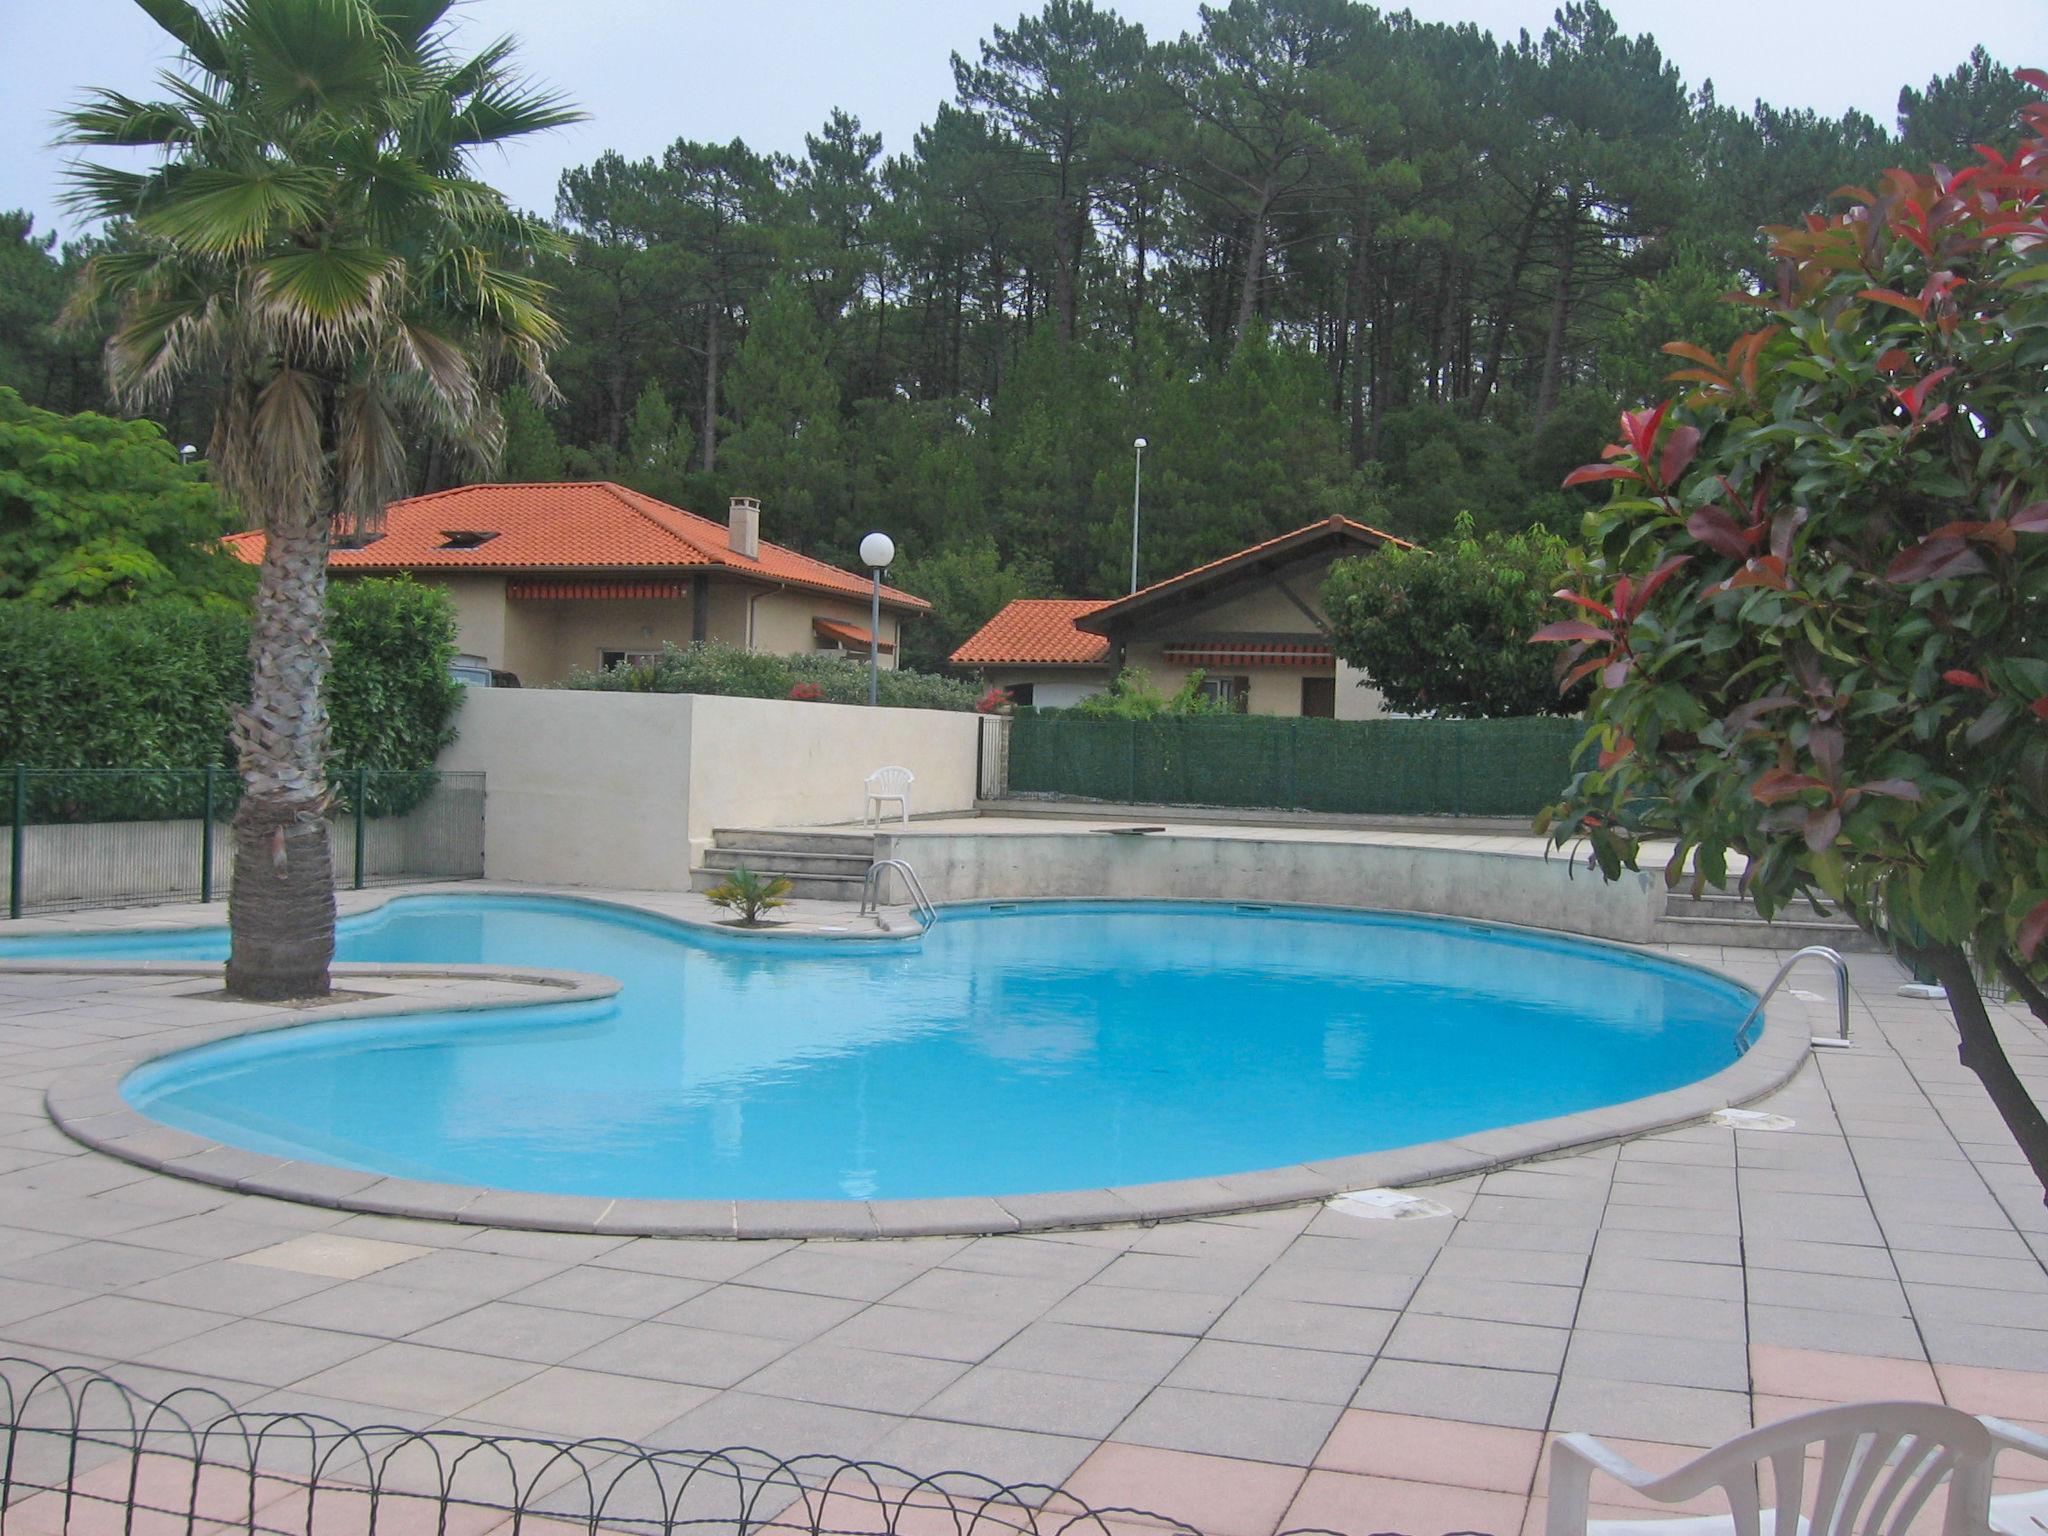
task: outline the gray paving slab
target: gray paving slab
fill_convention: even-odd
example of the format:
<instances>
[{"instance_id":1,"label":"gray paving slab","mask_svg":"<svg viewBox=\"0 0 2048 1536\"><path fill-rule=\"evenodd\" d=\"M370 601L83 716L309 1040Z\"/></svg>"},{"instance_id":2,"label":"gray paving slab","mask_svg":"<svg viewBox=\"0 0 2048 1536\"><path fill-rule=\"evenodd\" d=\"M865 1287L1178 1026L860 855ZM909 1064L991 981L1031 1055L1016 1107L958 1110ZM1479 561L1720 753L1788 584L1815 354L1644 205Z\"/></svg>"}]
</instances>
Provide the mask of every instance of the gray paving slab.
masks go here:
<instances>
[{"instance_id":1,"label":"gray paving slab","mask_svg":"<svg viewBox=\"0 0 2048 1536\"><path fill-rule=\"evenodd\" d=\"M538 1364L469 1351L448 1350L401 1342L380 1345L337 1365L309 1374L293 1385L309 1393L437 1416L469 1411L477 1403L540 1371Z\"/></svg>"},{"instance_id":2,"label":"gray paving slab","mask_svg":"<svg viewBox=\"0 0 2048 1536\"><path fill-rule=\"evenodd\" d=\"M237 1319L212 1330L155 1347L141 1357L142 1363L203 1374L231 1373L236 1379L271 1387L283 1387L355 1358L379 1346L376 1340L358 1335L254 1319Z\"/></svg>"},{"instance_id":3,"label":"gray paving slab","mask_svg":"<svg viewBox=\"0 0 2048 1536\"><path fill-rule=\"evenodd\" d=\"M724 1330L648 1322L626 1328L566 1358L581 1369L716 1388L734 1387L797 1346L792 1340Z\"/></svg>"},{"instance_id":4,"label":"gray paving slab","mask_svg":"<svg viewBox=\"0 0 2048 1536\"><path fill-rule=\"evenodd\" d=\"M1750 1404L1745 1392L1615 1381L1567 1372L1561 1381L1551 1423L1560 1431L1581 1430L1604 1436L1704 1447L1715 1445L1750 1428Z\"/></svg>"},{"instance_id":5,"label":"gray paving slab","mask_svg":"<svg viewBox=\"0 0 2048 1536\"><path fill-rule=\"evenodd\" d=\"M743 1389L751 1393L900 1414L916 1413L970 1368L960 1363L895 1353L862 1350L817 1341L798 1346L745 1379Z\"/></svg>"},{"instance_id":6,"label":"gray paving slab","mask_svg":"<svg viewBox=\"0 0 2048 1536\"><path fill-rule=\"evenodd\" d=\"M1205 1391L1164 1385L1152 1392L1115 1430L1111 1438L1118 1442L1303 1467L1313 1460L1343 1410L1336 1404L1252 1397L1240 1393Z\"/></svg>"},{"instance_id":7,"label":"gray paving slab","mask_svg":"<svg viewBox=\"0 0 2048 1536\"><path fill-rule=\"evenodd\" d=\"M948 1471L965 1470L1003 1485L1060 1485L1096 1450L1097 1441L1088 1437L1053 1435L913 1417L894 1421L888 1433L872 1445L872 1454L877 1460L927 1478Z\"/></svg>"},{"instance_id":8,"label":"gray paving slab","mask_svg":"<svg viewBox=\"0 0 2048 1536\"><path fill-rule=\"evenodd\" d=\"M1557 1378L1550 1374L1501 1370L1443 1363L1382 1359L1372 1366L1353 1401L1353 1406L1384 1413L1411 1415L1527 1429L1543 1429L1550 1421Z\"/></svg>"},{"instance_id":9,"label":"gray paving slab","mask_svg":"<svg viewBox=\"0 0 2048 1536\"><path fill-rule=\"evenodd\" d=\"M1347 1404L1360 1385L1374 1357L1319 1349L1304 1349L1207 1339L1195 1343L1164 1379L1164 1385L1194 1390L1315 1403Z\"/></svg>"},{"instance_id":10,"label":"gray paving slab","mask_svg":"<svg viewBox=\"0 0 2048 1536\"><path fill-rule=\"evenodd\" d=\"M1386 1358L1552 1373L1560 1369L1571 1334L1565 1329L1508 1322L1495 1322L1416 1313L1402 1317L1380 1352Z\"/></svg>"},{"instance_id":11,"label":"gray paving slab","mask_svg":"<svg viewBox=\"0 0 2048 1536\"><path fill-rule=\"evenodd\" d=\"M867 1307L818 1336L823 1340L849 1347L972 1363L987 1358L1028 1325L1011 1314L985 1318L957 1312L941 1312L882 1304Z\"/></svg>"},{"instance_id":12,"label":"gray paving slab","mask_svg":"<svg viewBox=\"0 0 2048 1536\"><path fill-rule=\"evenodd\" d=\"M1043 1319L1029 1324L987 1357L989 1365L1150 1385L1164 1379L1194 1346L1188 1337L1140 1330L1091 1327Z\"/></svg>"},{"instance_id":13,"label":"gray paving slab","mask_svg":"<svg viewBox=\"0 0 2048 1536\"><path fill-rule=\"evenodd\" d=\"M1330 1349L1347 1353L1372 1354L1384 1343L1398 1315L1394 1312L1246 1295L1233 1303L1207 1331L1207 1337L1250 1343Z\"/></svg>"},{"instance_id":14,"label":"gray paving slab","mask_svg":"<svg viewBox=\"0 0 2048 1536\"><path fill-rule=\"evenodd\" d=\"M973 1367L920 1408L921 1416L989 1426L1038 1432L1106 1436L1147 1393L1147 1383L1107 1380L1009 1368L989 1363Z\"/></svg>"},{"instance_id":15,"label":"gray paving slab","mask_svg":"<svg viewBox=\"0 0 2048 1536\"><path fill-rule=\"evenodd\" d=\"M631 1326L626 1319L610 1315L492 1300L415 1331L408 1336L411 1341L436 1347L496 1353L512 1358L553 1365L585 1351Z\"/></svg>"},{"instance_id":16,"label":"gray paving slab","mask_svg":"<svg viewBox=\"0 0 2048 1536\"><path fill-rule=\"evenodd\" d=\"M713 1288L662 1313L659 1320L692 1327L800 1342L814 1337L859 1312L863 1304L850 1300L763 1289L746 1285L734 1284Z\"/></svg>"},{"instance_id":17,"label":"gray paving slab","mask_svg":"<svg viewBox=\"0 0 2048 1536\"><path fill-rule=\"evenodd\" d=\"M1745 1341L1606 1332L1590 1328L1573 1330L1563 1372L1568 1376L1590 1376L1614 1381L1648 1383L1747 1393L1750 1387L1749 1352Z\"/></svg>"}]
</instances>

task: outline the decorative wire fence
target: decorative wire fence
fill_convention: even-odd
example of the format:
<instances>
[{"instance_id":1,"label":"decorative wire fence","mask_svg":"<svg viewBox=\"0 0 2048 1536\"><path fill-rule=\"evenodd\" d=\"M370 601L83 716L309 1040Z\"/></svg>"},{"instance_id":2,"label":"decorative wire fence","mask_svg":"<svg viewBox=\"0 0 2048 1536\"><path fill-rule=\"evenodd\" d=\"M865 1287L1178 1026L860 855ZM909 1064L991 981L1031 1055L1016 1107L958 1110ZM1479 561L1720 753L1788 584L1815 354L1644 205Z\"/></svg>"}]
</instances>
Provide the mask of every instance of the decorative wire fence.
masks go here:
<instances>
[{"instance_id":1,"label":"decorative wire fence","mask_svg":"<svg viewBox=\"0 0 2048 1536\"><path fill-rule=\"evenodd\" d=\"M1009 1483L961 1471L920 1476L887 1464L821 1455L779 1457L747 1448L694 1451L651 1450L621 1439L556 1440L394 1427L350 1428L319 1415L241 1411L210 1391L190 1387L153 1401L92 1370L0 1358L0 1531L32 1536L191 1536L232 1531L258 1536L563 1536L614 1531L629 1536L768 1532L807 1536L1123 1536L1136 1529L1193 1535L1194 1526L1140 1510L1092 1508L1047 1485Z\"/></svg>"},{"instance_id":2,"label":"decorative wire fence","mask_svg":"<svg viewBox=\"0 0 2048 1536\"><path fill-rule=\"evenodd\" d=\"M192 769L45 769L18 765L0 769L0 854L7 872L7 917L35 912L190 899L210 901L227 893L233 862L232 816L242 788L233 770L217 765ZM481 772L342 770L333 773L328 815L337 884L357 886L403 880L480 878L484 872L485 775Z\"/></svg>"},{"instance_id":3,"label":"decorative wire fence","mask_svg":"<svg viewBox=\"0 0 2048 1536\"><path fill-rule=\"evenodd\" d=\"M1573 757L1586 728L1576 719L1541 717L1489 720L1339 720L1248 716L1097 720L1065 714L1023 714L1012 721L1007 758L1007 784L1011 794L1045 794L1135 804L1278 809L1385 815L1529 817L1559 796L1573 774Z\"/></svg>"}]
</instances>

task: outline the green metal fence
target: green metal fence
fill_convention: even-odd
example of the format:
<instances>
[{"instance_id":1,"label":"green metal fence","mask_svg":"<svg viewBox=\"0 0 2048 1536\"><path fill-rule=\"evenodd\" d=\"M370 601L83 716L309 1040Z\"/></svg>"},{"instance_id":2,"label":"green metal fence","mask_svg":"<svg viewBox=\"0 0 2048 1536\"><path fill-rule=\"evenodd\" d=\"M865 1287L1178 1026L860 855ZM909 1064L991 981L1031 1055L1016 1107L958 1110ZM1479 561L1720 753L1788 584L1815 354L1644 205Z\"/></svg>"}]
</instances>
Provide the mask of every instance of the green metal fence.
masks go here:
<instances>
[{"instance_id":1,"label":"green metal fence","mask_svg":"<svg viewBox=\"0 0 2048 1536\"><path fill-rule=\"evenodd\" d=\"M1463 721L1423 720L1346 721L1252 716L1163 718L1133 721L1025 714L1015 718L1009 743L1008 788L1012 794L1049 794L1123 803L1298 810L1381 815L1528 817L1556 799L1571 777L1573 752L1586 730L1581 721L1551 717Z\"/></svg>"},{"instance_id":2,"label":"green metal fence","mask_svg":"<svg viewBox=\"0 0 2048 1536\"><path fill-rule=\"evenodd\" d=\"M16 765L0 769L0 851L7 873L6 915L12 919L31 912L225 896L234 852L231 821L242 787L232 769L217 765L188 769L50 769ZM337 884L357 887L402 880L479 878L483 875L485 776L482 772L340 770L334 772L329 820Z\"/></svg>"}]
</instances>

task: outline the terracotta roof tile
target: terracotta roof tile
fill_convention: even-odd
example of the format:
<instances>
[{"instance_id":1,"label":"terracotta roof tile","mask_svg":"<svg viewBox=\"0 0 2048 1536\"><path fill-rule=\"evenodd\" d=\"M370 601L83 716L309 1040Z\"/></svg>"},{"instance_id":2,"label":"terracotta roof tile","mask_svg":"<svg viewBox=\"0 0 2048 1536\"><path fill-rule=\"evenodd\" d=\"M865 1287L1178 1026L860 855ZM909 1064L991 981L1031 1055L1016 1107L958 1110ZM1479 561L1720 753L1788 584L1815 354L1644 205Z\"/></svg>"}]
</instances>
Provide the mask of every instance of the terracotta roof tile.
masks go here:
<instances>
[{"instance_id":1,"label":"terracotta roof tile","mask_svg":"<svg viewBox=\"0 0 2048 1536\"><path fill-rule=\"evenodd\" d=\"M733 553L726 526L608 481L472 485L391 503L384 535L364 547L333 550L329 566L337 571L506 572L716 570L865 600L871 591L868 578L762 540L757 559ZM245 561L259 564L264 546L261 532L234 535L225 542ZM884 585L883 602L896 609L926 610L928 602ZM490 534L481 541L450 540L456 534Z\"/></svg>"},{"instance_id":2,"label":"terracotta roof tile","mask_svg":"<svg viewBox=\"0 0 2048 1536\"><path fill-rule=\"evenodd\" d=\"M950 659L959 665L1106 665L1109 659L1109 640L1076 629L1074 621L1107 605L1108 600L1023 599L1010 602L953 653Z\"/></svg>"}]
</instances>

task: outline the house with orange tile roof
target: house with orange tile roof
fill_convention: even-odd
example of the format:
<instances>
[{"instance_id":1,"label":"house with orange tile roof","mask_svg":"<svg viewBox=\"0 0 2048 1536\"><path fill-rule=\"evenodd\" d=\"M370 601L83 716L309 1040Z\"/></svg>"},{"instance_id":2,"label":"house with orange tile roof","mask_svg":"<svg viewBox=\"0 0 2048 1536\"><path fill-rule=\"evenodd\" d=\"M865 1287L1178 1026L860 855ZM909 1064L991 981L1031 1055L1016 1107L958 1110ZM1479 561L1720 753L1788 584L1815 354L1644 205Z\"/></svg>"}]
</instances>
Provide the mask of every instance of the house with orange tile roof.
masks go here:
<instances>
[{"instance_id":1,"label":"house with orange tile roof","mask_svg":"<svg viewBox=\"0 0 2048 1536\"><path fill-rule=\"evenodd\" d=\"M514 674L527 685L561 681L574 670L595 671L661 654L665 644L719 641L778 655L819 650L867 659L870 647L870 579L760 539L759 501L734 497L726 523L705 519L615 483L476 484L391 503L382 534L359 546L334 548L328 565L333 579L404 573L448 589L459 617L458 648L472 664ZM896 666L903 623L930 608L921 598L883 586L880 665ZM261 562L263 534L238 534L225 541L244 561Z\"/></svg>"},{"instance_id":2,"label":"house with orange tile roof","mask_svg":"<svg viewBox=\"0 0 2048 1536\"><path fill-rule=\"evenodd\" d=\"M1385 713L1381 696L1335 656L1319 590L1332 561L1405 541L1348 518L1332 516L1114 599L1014 601L954 651L951 661L1010 691L1020 705L1063 708L1107 687L1122 668L1136 668L1164 693L1173 693L1198 669L1205 692L1243 713L1366 719Z\"/></svg>"}]
</instances>

